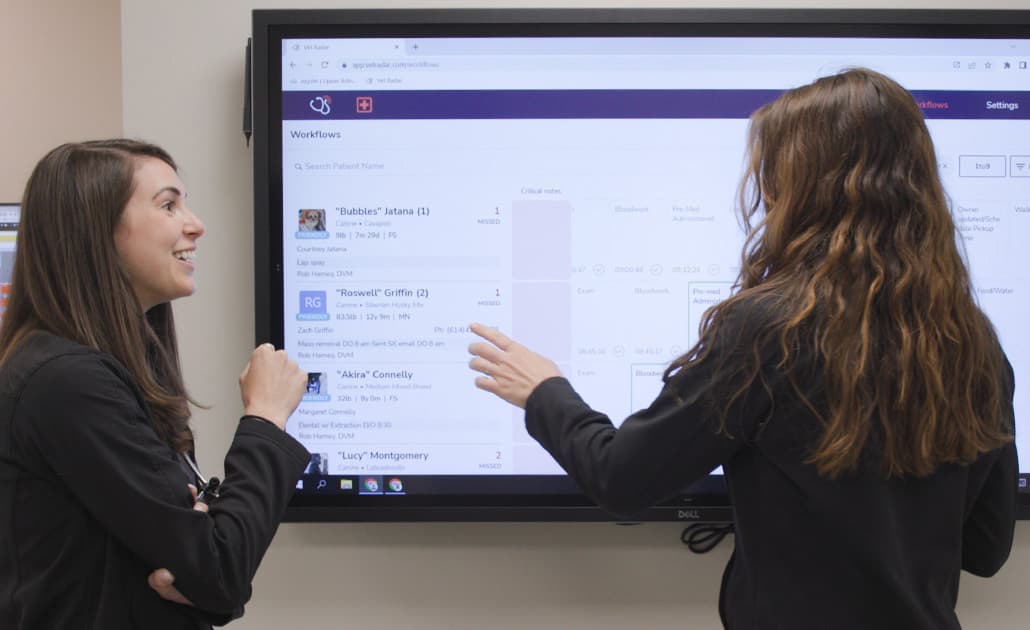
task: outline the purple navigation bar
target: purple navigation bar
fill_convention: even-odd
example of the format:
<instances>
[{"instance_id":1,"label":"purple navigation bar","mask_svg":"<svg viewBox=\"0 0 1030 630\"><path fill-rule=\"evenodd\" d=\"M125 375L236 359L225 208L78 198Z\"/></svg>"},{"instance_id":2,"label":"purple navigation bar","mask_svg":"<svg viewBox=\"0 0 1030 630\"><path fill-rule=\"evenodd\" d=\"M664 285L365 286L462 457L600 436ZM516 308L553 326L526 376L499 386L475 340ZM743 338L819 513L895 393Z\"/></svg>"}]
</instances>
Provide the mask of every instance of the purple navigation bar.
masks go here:
<instances>
[{"instance_id":1,"label":"purple navigation bar","mask_svg":"<svg viewBox=\"0 0 1030 630\"><path fill-rule=\"evenodd\" d=\"M781 94L778 90L440 90L442 91L283 92L283 120L432 119L738 119L749 117L753 111ZM922 90L911 92L928 119L1030 119L1030 92L943 91Z\"/></svg>"}]
</instances>

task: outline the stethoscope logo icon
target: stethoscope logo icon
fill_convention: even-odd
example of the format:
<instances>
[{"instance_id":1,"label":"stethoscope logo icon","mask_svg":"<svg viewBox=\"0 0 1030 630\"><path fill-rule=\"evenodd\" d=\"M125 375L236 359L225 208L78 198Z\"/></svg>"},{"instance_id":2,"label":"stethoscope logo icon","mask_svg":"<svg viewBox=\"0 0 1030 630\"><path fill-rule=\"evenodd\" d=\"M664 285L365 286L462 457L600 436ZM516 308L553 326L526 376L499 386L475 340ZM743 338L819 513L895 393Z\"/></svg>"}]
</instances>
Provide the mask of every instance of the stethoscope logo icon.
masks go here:
<instances>
[{"instance_id":1,"label":"stethoscope logo icon","mask_svg":"<svg viewBox=\"0 0 1030 630\"><path fill-rule=\"evenodd\" d=\"M331 98L328 96L320 96L312 99L309 103L310 108L314 111L319 113L325 116L329 114L331 110L330 109Z\"/></svg>"}]
</instances>

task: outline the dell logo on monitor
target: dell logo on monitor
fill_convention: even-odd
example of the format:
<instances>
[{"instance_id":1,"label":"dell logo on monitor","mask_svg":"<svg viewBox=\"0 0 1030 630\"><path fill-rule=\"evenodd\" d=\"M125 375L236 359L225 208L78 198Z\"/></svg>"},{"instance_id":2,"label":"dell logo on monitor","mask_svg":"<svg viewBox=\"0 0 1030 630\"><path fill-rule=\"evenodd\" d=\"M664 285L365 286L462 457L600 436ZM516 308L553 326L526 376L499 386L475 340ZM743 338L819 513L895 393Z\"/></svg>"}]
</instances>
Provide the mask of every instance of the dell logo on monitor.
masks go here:
<instances>
[{"instance_id":1,"label":"dell logo on monitor","mask_svg":"<svg viewBox=\"0 0 1030 630\"><path fill-rule=\"evenodd\" d=\"M680 520L701 520L701 515L700 510L694 509L678 509L677 512L677 518Z\"/></svg>"}]
</instances>

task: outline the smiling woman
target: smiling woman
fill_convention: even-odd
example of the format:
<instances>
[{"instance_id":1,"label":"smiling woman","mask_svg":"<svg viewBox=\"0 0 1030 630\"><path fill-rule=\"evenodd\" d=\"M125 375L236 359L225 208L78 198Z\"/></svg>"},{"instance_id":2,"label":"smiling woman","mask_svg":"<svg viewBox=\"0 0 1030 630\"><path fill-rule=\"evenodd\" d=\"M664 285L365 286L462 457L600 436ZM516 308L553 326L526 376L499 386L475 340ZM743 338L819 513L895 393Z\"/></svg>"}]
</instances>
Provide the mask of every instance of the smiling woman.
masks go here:
<instances>
[{"instance_id":1,"label":"smiling woman","mask_svg":"<svg viewBox=\"0 0 1030 630\"><path fill-rule=\"evenodd\" d=\"M0 628L209 628L240 616L251 593L250 583L282 517L295 483L311 455L282 429L304 392L308 376L284 353L265 343L254 350L239 379L244 411L225 462L226 480L204 479L194 462L189 397L183 383L170 301L193 294L196 241L205 232L202 222L186 205L185 189L171 157L157 146L129 140L110 140L62 145L46 155L34 169L25 192L8 307L0 327L0 436L0 527Z\"/></svg>"},{"instance_id":2,"label":"smiling woman","mask_svg":"<svg viewBox=\"0 0 1030 630\"><path fill-rule=\"evenodd\" d=\"M115 231L115 247L124 269L145 311L157 304L191 295L195 289L193 277L195 263L196 241L204 232L204 225L186 204L185 187L171 164L155 157L141 157L135 159L134 189Z\"/></svg>"}]
</instances>

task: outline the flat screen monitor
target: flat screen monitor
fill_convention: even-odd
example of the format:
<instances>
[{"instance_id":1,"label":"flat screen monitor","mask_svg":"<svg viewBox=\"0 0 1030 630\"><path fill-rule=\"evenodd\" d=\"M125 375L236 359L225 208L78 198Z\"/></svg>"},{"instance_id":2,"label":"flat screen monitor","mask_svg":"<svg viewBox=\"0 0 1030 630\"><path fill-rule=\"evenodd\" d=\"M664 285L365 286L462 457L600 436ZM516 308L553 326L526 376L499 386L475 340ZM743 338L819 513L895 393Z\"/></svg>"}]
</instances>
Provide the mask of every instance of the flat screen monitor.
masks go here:
<instances>
[{"instance_id":1,"label":"flat screen monitor","mask_svg":"<svg viewBox=\"0 0 1030 630\"><path fill-rule=\"evenodd\" d=\"M1020 262L1030 231L1030 11L546 10L410 10L254 11L253 32L256 338L286 348L308 373L308 392L286 428L315 454L290 506L290 520L608 520L525 432L522 412L475 388L468 365L469 321L484 321L555 360L586 401L618 422L656 396L665 366L695 343L703 311L731 294L744 240L735 209L749 114L784 91L856 65L886 73L910 90L925 114L980 302L993 321L1017 373L1016 407L1023 493L1030 474L1030 271ZM731 509L722 475L717 471L642 515L648 520L729 520Z\"/></svg>"},{"instance_id":2,"label":"flat screen monitor","mask_svg":"<svg viewBox=\"0 0 1030 630\"><path fill-rule=\"evenodd\" d=\"M17 228L20 217L20 205L16 203L8 203L0 202L0 320L6 310L13 269Z\"/></svg>"}]
</instances>

